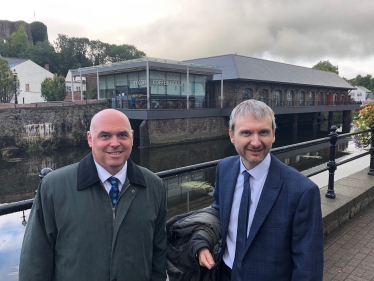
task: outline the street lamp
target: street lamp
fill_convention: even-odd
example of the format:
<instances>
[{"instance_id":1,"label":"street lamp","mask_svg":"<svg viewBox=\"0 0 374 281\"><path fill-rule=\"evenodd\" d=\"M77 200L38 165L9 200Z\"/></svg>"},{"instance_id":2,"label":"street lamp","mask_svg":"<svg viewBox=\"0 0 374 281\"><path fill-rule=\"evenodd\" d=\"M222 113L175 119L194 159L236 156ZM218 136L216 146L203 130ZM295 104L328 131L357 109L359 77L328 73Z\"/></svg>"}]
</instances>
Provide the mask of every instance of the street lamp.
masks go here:
<instances>
[{"instance_id":1,"label":"street lamp","mask_svg":"<svg viewBox=\"0 0 374 281\"><path fill-rule=\"evenodd\" d=\"M14 87L15 95L15 99L14 103L17 104L18 104L17 93L17 74L15 70L15 68L13 73L14 83Z\"/></svg>"},{"instance_id":2,"label":"street lamp","mask_svg":"<svg viewBox=\"0 0 374 281\"><path fill-rule=\"evenodd\" d=\"M20 218L23 218L22 223L23 226L26 226L27 222L25 218L24 209L23 211L23 216Z\"/></svg>"}]
</instances>

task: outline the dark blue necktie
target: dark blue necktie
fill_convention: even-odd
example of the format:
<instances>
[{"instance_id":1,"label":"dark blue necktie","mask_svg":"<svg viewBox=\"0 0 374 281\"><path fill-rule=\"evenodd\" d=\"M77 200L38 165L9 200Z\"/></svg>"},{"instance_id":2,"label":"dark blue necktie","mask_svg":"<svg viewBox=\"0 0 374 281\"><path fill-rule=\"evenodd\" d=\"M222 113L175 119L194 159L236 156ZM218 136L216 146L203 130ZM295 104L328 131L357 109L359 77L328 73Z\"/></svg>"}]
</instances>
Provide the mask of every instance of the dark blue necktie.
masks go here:
<instances>
[{"instance_id":1,"label":"dark blue necktie","mask_svg":"<svg viewBox=\"0 0 374 281\"><path fill-rule=\"evenodd\" d=\"M236 251L237 253L242 252L239 250L244 250L247 238L248 221L251 196L250 185L249 178L250 180L250 174L246 171L243 172L244 178L244 182L243 191L242 195L239 209L238 222L237 236L236 245Z\"/></svg>"},{"instance_id":2,"label":"dark blue necktie","mask_svg":"<svg viewBox=\"0 0 374 281\"><path fill-rule=\"evenodd\" d=\"M108 179L111 184L111 188L109 194L112 204L113 208L117 202L119 193L118 183L118 179L117 178L112 176Z\"/></svg>"}]
</instances>

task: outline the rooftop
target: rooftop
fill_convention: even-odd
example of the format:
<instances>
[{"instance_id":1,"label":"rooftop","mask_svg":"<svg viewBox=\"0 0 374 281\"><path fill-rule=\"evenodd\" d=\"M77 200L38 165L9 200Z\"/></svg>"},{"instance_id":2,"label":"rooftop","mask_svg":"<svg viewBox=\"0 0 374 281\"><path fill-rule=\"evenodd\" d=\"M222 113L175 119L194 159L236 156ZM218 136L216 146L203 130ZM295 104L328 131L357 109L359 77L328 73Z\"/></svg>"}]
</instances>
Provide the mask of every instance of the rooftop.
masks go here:
<instances>
[{"instance_id":1,"label":"rooftop","mask_svg":"<svg viewBox=\"0 0 374 281\"><path fill-rule=\"evenodd\" d=\"M223 80L241 80L262 81L278 83L282 83L303 85L329 87L348 89L352 89L355 88L345 80L335 73L299 66L272 61L233 54L224 55L204 58L188 60L184 61L190 63L195 63L214 66L214 67L223 69ZM214 75L212 80L221 80L220 75Z\"/></svg>"}]
</instances>

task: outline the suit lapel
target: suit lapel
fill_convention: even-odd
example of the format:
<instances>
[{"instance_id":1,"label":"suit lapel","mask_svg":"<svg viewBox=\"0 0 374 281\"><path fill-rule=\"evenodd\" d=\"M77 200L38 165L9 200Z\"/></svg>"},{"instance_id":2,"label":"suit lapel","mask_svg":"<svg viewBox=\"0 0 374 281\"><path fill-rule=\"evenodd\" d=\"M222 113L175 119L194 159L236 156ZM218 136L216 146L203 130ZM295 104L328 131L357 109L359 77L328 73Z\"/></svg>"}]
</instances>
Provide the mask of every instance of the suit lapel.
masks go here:
<instances>
[{"instance_id":1,"label":"suit lapel","mask_svg":"<svg viewBox=\"0 0 374 281\"><path fill-rule=\"evenodd\" d=\"M283 182L280 177L280 173L278 161L274 156L272 156L268 174L266 179L264 185L254 217L249 234L246 244L246 251L247 251L258 232L261 226L268 215L274 204L277 198L281 188Z\"/></svg>"}]
</instances>

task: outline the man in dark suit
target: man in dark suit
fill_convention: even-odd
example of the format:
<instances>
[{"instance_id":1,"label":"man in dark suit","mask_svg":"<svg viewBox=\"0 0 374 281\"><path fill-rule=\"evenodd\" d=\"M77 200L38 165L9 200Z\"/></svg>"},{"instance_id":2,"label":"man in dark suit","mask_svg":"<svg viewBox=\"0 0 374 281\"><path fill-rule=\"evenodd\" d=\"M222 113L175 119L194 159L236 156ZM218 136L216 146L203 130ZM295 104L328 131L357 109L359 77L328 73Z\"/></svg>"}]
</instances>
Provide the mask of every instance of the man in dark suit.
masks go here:
<instances>
[{"instance_id":1,"label":"man in dark suit","mask_svg":"<svg viewBox=\"0 0 374 281\"><path fill-rule=\"evenodd\" d=\"M223 159L217 166L213 208L219 209L221 222L222 240L222 246L221 257L218 263L219 281L235 280L250 281L321 281L323 274L323 230L319 187L317 185L297 171L278 160L269 153L275 140L275 131L276 127L274 114L271 108L264 103L256 100L247 100L238 105L231 113L229 127L230 138L239 155ZM199 264L208 268L214 267L214 262L210 253L211 249L203 248L198 251Z\"/></svg>"}]
</instances>

